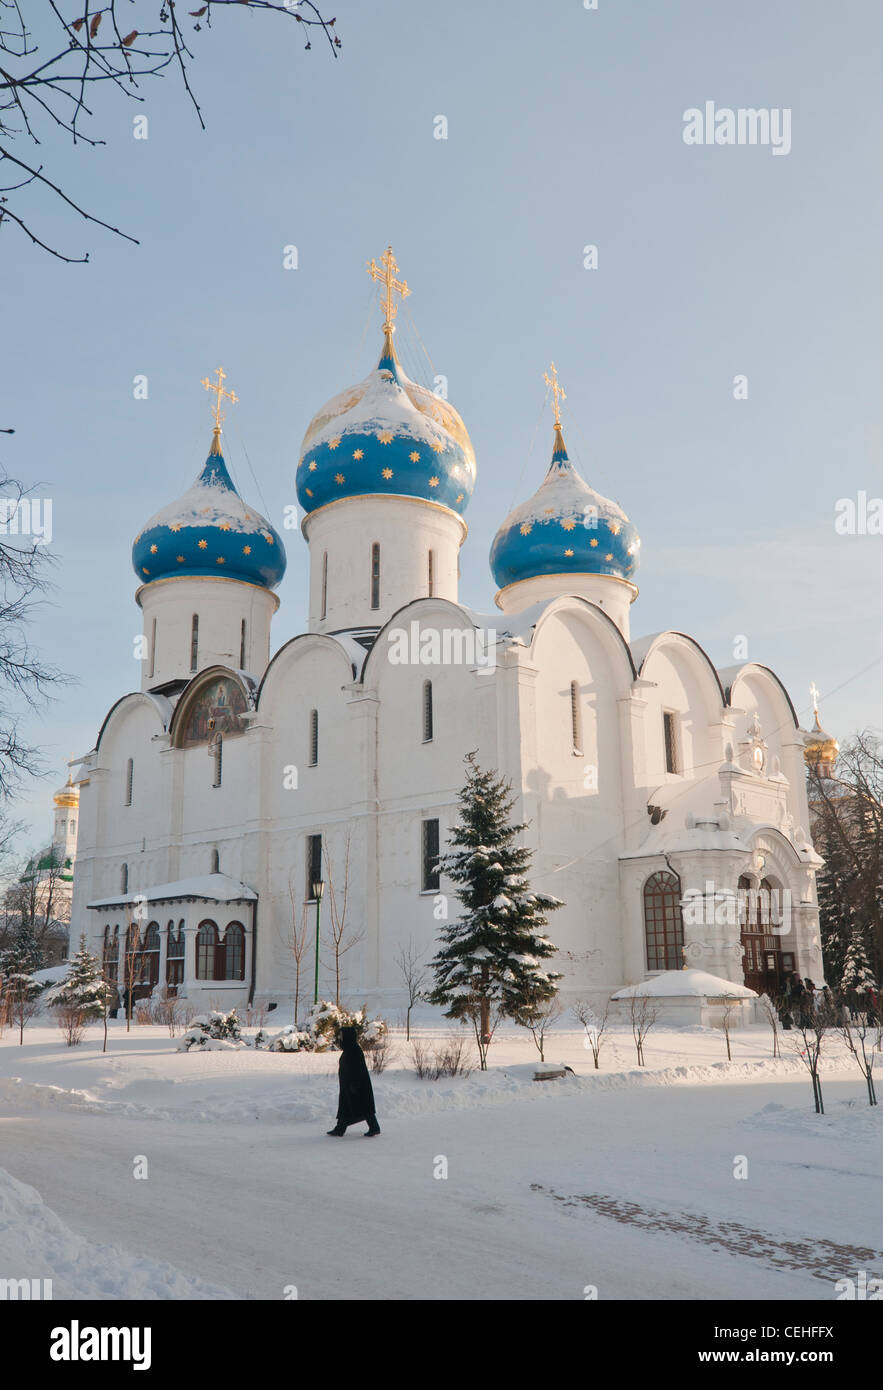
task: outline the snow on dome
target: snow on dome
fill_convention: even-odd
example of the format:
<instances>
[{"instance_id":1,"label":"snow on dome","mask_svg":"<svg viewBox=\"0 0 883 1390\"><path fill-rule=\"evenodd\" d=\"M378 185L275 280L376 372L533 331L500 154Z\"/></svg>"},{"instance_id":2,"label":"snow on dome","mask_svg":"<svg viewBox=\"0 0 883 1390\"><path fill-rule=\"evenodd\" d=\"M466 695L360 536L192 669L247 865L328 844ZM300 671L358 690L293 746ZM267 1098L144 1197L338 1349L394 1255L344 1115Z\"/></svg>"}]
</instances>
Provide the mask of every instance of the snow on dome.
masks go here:
<instances>
[{"instance_id":1,"label":"snow on dome","mask_svg":"<svg viewBox=\"0 0 883 1390\"><path fill-rule=\"evenodd\" d=\"M521 580L547 574L576 573L602 574L629 581L637 570L640 542L637 531L617 503L600 495L585 482L568 457L560 427L555 427L552 461L543 483L532 498L513 509L496 534L490 554L491 571L500 590Z\"/></svg>"},{"instance_id":2,"label":"snow on dome","mask_svg":"<svg viewBox=\"0 0 883 1390\"><path fill-rule=\"evenodd\" d=\"M414 497L434 502L462 514L474 490L477 469L470 438L457 411L446 401L409 379L400 367L388 336L378 366L363 382L338 394L315 415L304 436L296 477L298 499L307 514L340 498L382 494Z\"/></svg>"},{"instance_id":3,"label":"snow on dome","mask_svg":"<svg viewBox=\"0 0 883 1390\"><path fill-rule=\"evenodd\" d=\"M283 542L269 522L241 499L229 475L220 447L220 432L216 430L205 466L191 488L176 501L155 513L135 539L132 552L133 566L139 579L146 584L162 578L210 575L243 581L271 589L279 584L287 567Z\"/></svg>"},{"instance_id":4,"label":"snow on dome","mask_svg":"<svg viewBox=\"0 0 883 1390\"><path fill-rule=\"evenodd\" d=\"M718 997L727 996L743 999L757 998L756 992L745 986L697 969L688 968L683 970L670 970L635 985L624 988L613 995L612 1000L620 1000L635 997Z\"/></svg>"}]
</instances>

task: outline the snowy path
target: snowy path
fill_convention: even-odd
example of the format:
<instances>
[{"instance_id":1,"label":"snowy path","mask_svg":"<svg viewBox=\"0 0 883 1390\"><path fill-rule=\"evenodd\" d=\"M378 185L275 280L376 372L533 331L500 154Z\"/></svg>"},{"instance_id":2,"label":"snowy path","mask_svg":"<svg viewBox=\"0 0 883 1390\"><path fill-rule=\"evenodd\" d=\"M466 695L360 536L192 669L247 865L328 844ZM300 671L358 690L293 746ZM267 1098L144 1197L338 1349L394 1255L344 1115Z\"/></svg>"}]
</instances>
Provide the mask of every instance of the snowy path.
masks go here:
<instances>
[{"instance_id":1,"label":"snowy path","mask_svg":"<svg viewBox=\"0 0 883 1390\"><path fill-rule=\"evenodd\" d=\"M161 1121L56 1111L10 1100L0 1107L0 1165L39 1191L48 1205L77 1233L160 1259L244 1297L279 1299L295 1284L302 1299L582 1299L585 1285L597 1286L600 1298L832 1298L832 1274L854 1275L857 1266L883 1275L879 1125L871 1122L855 1081L826 1082L829 1116L820 1121L811 1113L807 1083L789 1080L562 1095L539 1105L512 1104L395 1118L377 1141L365 1143L358 1128L344 1141L329 1140L320 1124ZM149 1180L135 1180L132 1174L136 1154L149 1160ZM748 1158L748 1180L733 1179L735 1156ZM448 1159L447 1180L432 1176L437 1156ZM765 1233L766 1245L751 1240L754 1231Z\"/></svg>"}]
</instances>

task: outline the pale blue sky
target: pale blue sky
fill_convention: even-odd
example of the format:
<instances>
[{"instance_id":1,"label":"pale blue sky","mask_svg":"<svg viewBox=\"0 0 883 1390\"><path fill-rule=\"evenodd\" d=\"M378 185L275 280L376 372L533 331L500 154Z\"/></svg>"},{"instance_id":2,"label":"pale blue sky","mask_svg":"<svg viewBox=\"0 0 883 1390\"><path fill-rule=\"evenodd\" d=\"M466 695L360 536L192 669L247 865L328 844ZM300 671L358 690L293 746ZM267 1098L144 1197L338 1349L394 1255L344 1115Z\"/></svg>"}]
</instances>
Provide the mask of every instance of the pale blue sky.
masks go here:
<instances>
[{"instance_id":1,"label":"pale blue sky","mask_svg":"<svg viewBox=\"0 0 883 1390\"><path fill-rule=\"evenodd\" d=\"M172 76L148 87L146 108L99 96L107 148L46 151L47 169L92 210L142 239L136 248L32 198L32 213L53 240L93 258L87 267L54 264L8 227L0 235L6 349L3 414L18 432L0 446L12 472L52 495L59 591L34 628L43 653L79 680L37 726L57 773L27 791L20 808L40 840L49 832L48 798L69 750L88 751L109 704L140 681L131 646L140 628L130 544L146 518L189 486L207 454L211 414L199 380L221 362L242 402L229 414L224 449L241 491L262 510L245 451L277 528L293 488L301 435L317 407L370 369L380 347L379 317L364 263L391 242L412 291L397 339L407 369L419 362L422 341L470 430L479 466L463 557L461 599L490 612L489 544L508 509L540 484L550 452L551 420L541 375L553 356L567 392L564 434L584 477L624 507L643 537L633 636L671 626L696 636L719 666L732 664L734 637L746 634L750 658L775 667L807 722L811 679L820 686L824 725L842 737L858 726L883 724L883 537L837 537L833 523L837 498L883 495L880 326L883 316L880 68L883 10L874 0L754 0L728 7L697 0L604 0L591 12L581 2L334 0L344 47L336 63L319 41L308 55L282 19L233 11L197 36L193 74L209 129L203 133ZM719 107L791 107L792 151L784 158L762 148L685 146L682 113L709 100ZM276 646L305 626L306 550L298 532L285 532L289 563L273 633ZM149 140L132 139L132 117L149 115ZM599 245L599 270L582 269L585 244ZM133 400L133 377L149 376L149 400ZM749 376L749 400L733 400L735 374ZM298 246L299 270L282 269L285 245ZM449 139L432 138L436 115L448 117Z\"/></svg>"}]
</instances>

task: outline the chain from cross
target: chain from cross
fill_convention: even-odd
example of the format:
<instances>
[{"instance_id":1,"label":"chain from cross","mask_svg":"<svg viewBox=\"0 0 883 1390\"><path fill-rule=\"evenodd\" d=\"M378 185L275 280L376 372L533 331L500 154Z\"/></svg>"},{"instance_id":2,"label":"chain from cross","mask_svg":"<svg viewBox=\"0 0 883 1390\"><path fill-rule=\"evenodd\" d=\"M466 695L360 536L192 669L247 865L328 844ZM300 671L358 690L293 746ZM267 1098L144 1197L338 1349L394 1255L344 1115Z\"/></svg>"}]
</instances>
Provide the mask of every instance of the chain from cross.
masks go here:
<instances>
[{"instance_id":1,"label":"chain from cross","mask_svg":"<svg viewBox=\"0 0 883 1390\"><path fill-rule=\"evenodd\" d=\"M216 384L207 378L202 379L201 383L205 389L215 394L216 399L212 409L215 422L214 428L217 433L221 433L221 424L224 418L222 411L222 400L225 396L234 405L239 399L235 392L225 390L222 384L226 374L221 367L216 369L217 379Z\"/></svg>"},{"instance_id":2,"label":"chain from cross","mask_svg":"<svg viewBox=\"0 0 883 1390\"><path fill-rule=\"evenodd\" d=\"M398 308L394 296L398 295L404 300L411 292L406 282L397 278L398 266L390 245L381 258L381 266L373 259L366 264L372 279L381 282L384 286L383 304L385 317L384 326L385 333L390 334L394 331L393 321L396 316Z\"/></svg>"},{"instance_id":3,"label":"chain from cross","mask_svg":"<svg viewBox=\"0 0 883 1390\"><path fill-rule=\"evenodd\" d=\"M551 364L551 377L548 372L544 373L544 381L551 390L554 398L554 413L555 417L554 421L556 429L561 429L560 401L566 399L566 394L563 388L559 385L557 370L553 361Z\"/></svg>"}]
</instances>

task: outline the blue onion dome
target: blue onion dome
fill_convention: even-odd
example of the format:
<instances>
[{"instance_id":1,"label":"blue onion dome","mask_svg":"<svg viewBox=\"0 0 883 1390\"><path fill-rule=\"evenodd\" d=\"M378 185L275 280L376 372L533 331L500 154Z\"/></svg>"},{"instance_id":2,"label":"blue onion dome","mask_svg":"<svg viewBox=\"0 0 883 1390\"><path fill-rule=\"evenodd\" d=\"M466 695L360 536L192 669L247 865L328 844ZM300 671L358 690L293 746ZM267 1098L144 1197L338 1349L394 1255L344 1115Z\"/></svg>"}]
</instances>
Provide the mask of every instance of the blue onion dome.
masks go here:
<instances>
[{"instance_id":1,"label":"blue onion dome","mask_svg":"<svg viewBox=\"0 0 883 1390\"><path fill-rule=\"evenodd\" d=\"M206 465L190 489L183 496L154 515L135 539L132 555L134 570L143 583L175 577L223 577L274 589L285 574L286 558L282 539L268 521L242 501L230 477L221 451L220 430L216 427Z\"/></svg>"},{"instance_id":2,"label":"blue onion dome","mask_svg":"<svg viewBox=\"0 0 883 1390\"><path fill-rule=\"evenodd\" d=\"M533 497L513 510L498 531L491 550L490 565L499 589L528 578L554 574L602 574L630 582L637 568L640 541L635 527L615 502L600 495L585 482L568 457L559 423L555 426L552 463L541 486Z\"/></svg>"},{"instance_id":3,"label":"blue onion dome","mask_svg":"<svg viewBox=\"0 0 883 1390\"><path fill-rule=\"evenodd\" d=\"M332 398L314 417L305 434L296 476L297 497L306 514L342 498L372 495L403 496L429 500L462 515L474 490L476 474L475 456L464 423L455 409L446 401L408 378L397 360L389 331L385 333L383 352L377 366L364 381Z\"/></svg>"}]
</instances>

